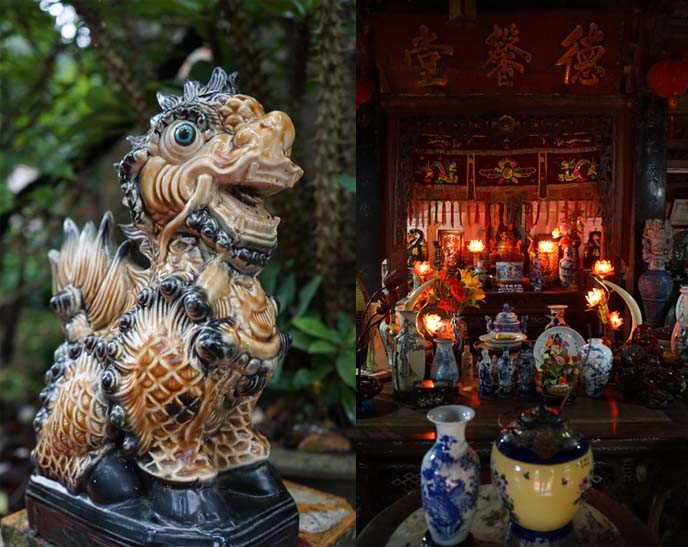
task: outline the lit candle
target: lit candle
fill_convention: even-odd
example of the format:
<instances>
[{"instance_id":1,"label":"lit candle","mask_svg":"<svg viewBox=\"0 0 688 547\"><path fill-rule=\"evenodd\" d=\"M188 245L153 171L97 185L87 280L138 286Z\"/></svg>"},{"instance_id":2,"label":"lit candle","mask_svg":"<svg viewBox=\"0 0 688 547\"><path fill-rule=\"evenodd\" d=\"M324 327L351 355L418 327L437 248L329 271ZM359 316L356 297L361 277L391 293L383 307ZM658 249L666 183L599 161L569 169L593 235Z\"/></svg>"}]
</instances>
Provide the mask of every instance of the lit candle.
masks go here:
<instances>
[{"instance_id":1,"label":"lit candle","mask_svg":"<svg viewBox=\"0 0 688 547\"><path fill-rule=\"evenodd\" d=\"M425 261L426 262L417 261L414 263L413 274L423 277L427 276L433 273L433 269L429 262Z\"/></svg>"},{"instance_id":2,"label":"lit candle","mask_svg":"<svg viewBox=\"0 0 688 547\"><path fill-rule=\"evenodd\" d=\"M468 247L469 251L472 253L480 253L484 250L485 246L483 241L481 240L470 240Z\"/></svg>"},{"instance_id":3,"label":"lit candle","mask_svg":"<svg viewBox=\"0 0 688 547\"><path fill-rule=\"evenodd\" d=\"M554 252L555 248L555 244L553 241L549 240L543 240L538 243L538 249L540 253L546 254L550 254Z\"/></svg>"},{"instance_id":4,"label":"lit candle","mask_svg":"<svg viewBox=\"0 0 688 547\"><path fill-rule=\"evenodd\" d=\"M609 260L599 260L594 263L593 268L594 273L599 276L603 278L613 273L614 272L614 268Z\"/></svg>"},{"instance_id":5,"label":"lit candle","mask_svg":"<svg viewBox=\"0 0 688 547\"><path fill-rule=\"evenodd\" d=\"M588 292L585 298L586 298L589 307L592 308L596 307L604 303L606 299L604 291L598 288L594 288Z\"/></svg>"},{"instance_id":6,"label":"lit candle","mask_svg":"<svg viewBox=\"0 0 688 547\"><path fill-rule=\"evenodd\" d=\"M618 311L613 311L608 314L609 323L613 330L617 330L621 327L623 323L623 319L620 315Z\"/></svg>"},{"instance_id":7,"label":"lit candle","mask_svg":"<svg viewBox=\"0 0 688 547\"><path fill-rule=\"evenodd\" d=\"M559 227L556 227L552 232L552 237L555 239L559 239L561 236L561 231Z\"/></svg>"},{"instance_id":8,"label":"lit candle","mask_svg":"<svg viewBox=\"0 0 688 547\"><path fill-rule=\"evenodd\" d=\"M435 387L433 381L428 379L429 380L423 380L421 383L421 387L424 388L433 388Z\"/></svg>"}]
</instances>

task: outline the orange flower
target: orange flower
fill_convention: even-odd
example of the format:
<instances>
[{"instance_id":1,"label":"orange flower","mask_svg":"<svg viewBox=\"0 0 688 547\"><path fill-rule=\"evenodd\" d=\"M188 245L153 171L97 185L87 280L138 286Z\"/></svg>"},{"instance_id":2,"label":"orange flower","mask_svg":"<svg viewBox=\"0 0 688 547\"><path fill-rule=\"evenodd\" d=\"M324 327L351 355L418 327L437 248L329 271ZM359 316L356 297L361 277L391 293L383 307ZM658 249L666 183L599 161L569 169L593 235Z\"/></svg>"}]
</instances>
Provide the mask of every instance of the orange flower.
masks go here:
<instances>
[{"instance_id":1,"label":"orange flower","mask_svg":"<svg viewBox=\"0 0 688 547\"><path fill-rule=\"evenodd\" d=\"M463 285L457 282L457 283L451 285L450 288L451 295L459 302L463 302L466 297L466 291Z\"/></svg>"}]
</instances>

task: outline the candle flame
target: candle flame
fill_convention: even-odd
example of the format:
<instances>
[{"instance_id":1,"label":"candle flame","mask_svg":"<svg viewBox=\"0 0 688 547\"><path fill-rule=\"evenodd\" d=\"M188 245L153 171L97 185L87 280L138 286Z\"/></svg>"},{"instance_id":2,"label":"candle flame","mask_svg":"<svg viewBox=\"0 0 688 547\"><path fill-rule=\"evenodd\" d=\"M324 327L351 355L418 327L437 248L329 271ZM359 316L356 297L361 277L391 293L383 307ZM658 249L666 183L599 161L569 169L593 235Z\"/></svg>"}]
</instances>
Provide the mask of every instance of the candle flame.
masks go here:
<instances>
[{"instance_id":1,"label":"candle flame","mask_svg":"<svg viewBox=\"0 0 688 547\"><path fill-rule=\"evenodd\" d=\"M469 251L472 253L479 253L483 251L485 247L485 246L482 240L470 240L468 247Z\"/></svg>"},{"instance_id":2,"label":"candle flame","mask_svg":"<svg viewBox=\"0 0 688 547\"><path fill-rule=\"evenodd\" d=\"M432 267L429 262L425 261L426 262L416 261L414 264L413 273L420 276L425 276L430 274L434 271Z\"/></svg>"},{"instance_id":3,"label":"candle flame","mask_svg":"<svg viewBox=\"0 0 688 547\"><path fill-rule=\"evenodd\" d=\"M553 241L549 240L543 240L538 243L538 251L544 254L550 254L554 252L555 248L555 244Z\"/></svg>"},{"instance_id":4,"label":"candle flame","mask_svg":"<svg viewBox=\"0 0 688 547\"><path fill-rule=\"evenodd\" d=\"M552 237L556 239L559 239L561 236L561 231L559 227L556 227L552 232Z\"/></svg>"},{"instance_id":5,"label":"candle flame","mask_svg":"<svg viewBox=\"0 0 688 547\"><path fill-rule=\"evenodd\" d=\"M609 260L599 260L594 263L593 268L594 273L599 276L604 278L604 277L613 273L615 269Z\"/></svg>"},{"instance_id":6,"label":"candle flame","mask_svg":"<svg viewBox=\"0 0 688 547\"><path fill-rule=\"evenodd\" d=\"M421 383L421 387L424 388L433 388L435 387L433 381L428 379L429 380L423 380Z\"/></svg>"}]
</instances>

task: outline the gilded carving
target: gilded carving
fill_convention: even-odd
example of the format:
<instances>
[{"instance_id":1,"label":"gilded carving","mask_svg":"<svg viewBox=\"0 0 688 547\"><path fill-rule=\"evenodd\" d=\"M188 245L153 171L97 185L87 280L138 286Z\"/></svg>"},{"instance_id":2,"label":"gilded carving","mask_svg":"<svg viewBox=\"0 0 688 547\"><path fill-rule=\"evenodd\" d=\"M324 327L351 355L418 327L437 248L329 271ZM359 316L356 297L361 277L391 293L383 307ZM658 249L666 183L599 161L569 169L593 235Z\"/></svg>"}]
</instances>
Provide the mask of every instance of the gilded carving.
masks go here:
<instances>
[{"instance_id":1,"label":"gilded carving","mask_svg":"<svg viewBox=\"0 0 688 547\"><path fill-rule=\"evenodd\" d=\"M426 25L420 25L419 30L419 34L411 40L411 48L405 50L404 57L404 64L412 66L416 63L420 78L416 81L416 87L446 86L447 82L446 77L442 74L438 65L442 55L453 56L454 52L453 47L447 44L437 43L438 39L437 34L429 29Z\"/></svg>"},{"instance_id":2,"label":"gilded carving","mask_svg":"<svg viewBox=\"0 0 688 547\"><path fill-rule=\"evenodd\" d=\"M485 39L485 44L491 48L488 53L488 57L482 68L492 67L487 74L488 79L496 76L498 85L512 87L516 73L525 74L525 64L532 62L532 54L517 45L520 41L519 30L515 23L504 27L493 25L493 32Z\"/></svg>"},{"instance_id":3,"label":"gilded carving","mask_svg":"<svg viewBox=\"0 0 688 547\"><path fill-rule=\"evenodd\" d=\"M50 302L64 326L66 340L55 353L55 363L46 375L47 386L41 394L42 407L34 421L38 440L33 456L37 473L61 483L72 495L102 487L88 480L107 454L115 452L134 462L143 475L180 486L208 484L221 472L265 461L269 453L269 443L251 424L254 405L288 345L288 337L276 328L277 302L263 291L257 276L276 248L278 219L265 209L263 199L295 185L303 171L289 159L295 135L291 120L284 112L265 112L255 99L237 92L234 76L217 68L207 85L187 81L182 97L157 95L162 111L151 120L151 128L144 136L129 138L133 148L117 166L125 203L131 211L132 223L122 228L126 239L118 248L113 244L113 217L106 213L98 230L90 222L80 231L70 219L65 222L65 238L61 249L50 253L54 295ZM148 262L140 267L129 256L135 246ZM193 508L166 507L173 512L197 511Z\"/></svg>"},{"instance_id":4,"label":"gilded carving","mask_svg":"<svg viewBox=\"0 0 688 547\"><path fill-rule=\"evenodd\" d=\"M605 35L593 21L589 26L587 35L584 34L582 25L578 24L560 44L568 50L556 61L555 66L560 67L565 66L564 82L567 85L572 85L578 82L586 86L594 86L598 84L600 79L605 76L605 69L599 63L606 51L602 44Z\"/></svg>"}]
</instances>

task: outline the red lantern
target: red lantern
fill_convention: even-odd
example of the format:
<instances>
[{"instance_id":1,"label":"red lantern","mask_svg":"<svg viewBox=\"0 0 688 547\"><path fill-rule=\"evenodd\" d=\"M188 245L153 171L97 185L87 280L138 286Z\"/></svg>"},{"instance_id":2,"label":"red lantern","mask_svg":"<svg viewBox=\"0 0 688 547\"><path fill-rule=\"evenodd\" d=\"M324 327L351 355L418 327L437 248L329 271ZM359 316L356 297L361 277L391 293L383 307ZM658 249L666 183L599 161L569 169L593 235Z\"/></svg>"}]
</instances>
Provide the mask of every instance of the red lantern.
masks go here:
<instances>
[{"instance_id":1,"label":"red lantern","mask_svg":"<svg viewBox=\"0 0 688 547\"><path fill-rule=\"evenodd\" d=\"M657 95L668 99L669 108L675 108L677 103L676 96L685 93L688 89L688 59L678 58L666 58L655 63L649 70L647 76L647 82L650 87Z\"/></svg>"},{"instance_id":2,"label":"red lantern","mask_svg":"<svg viewBox=\"0 0 688 547\"><path fill-rule=\"evenodd\" d=\"M356 81L356 108L358 108L363 104L367 102L372 98L373 94L373 86L370 80L362 76L358 75Z\"/></svg>"}]
</instances>

